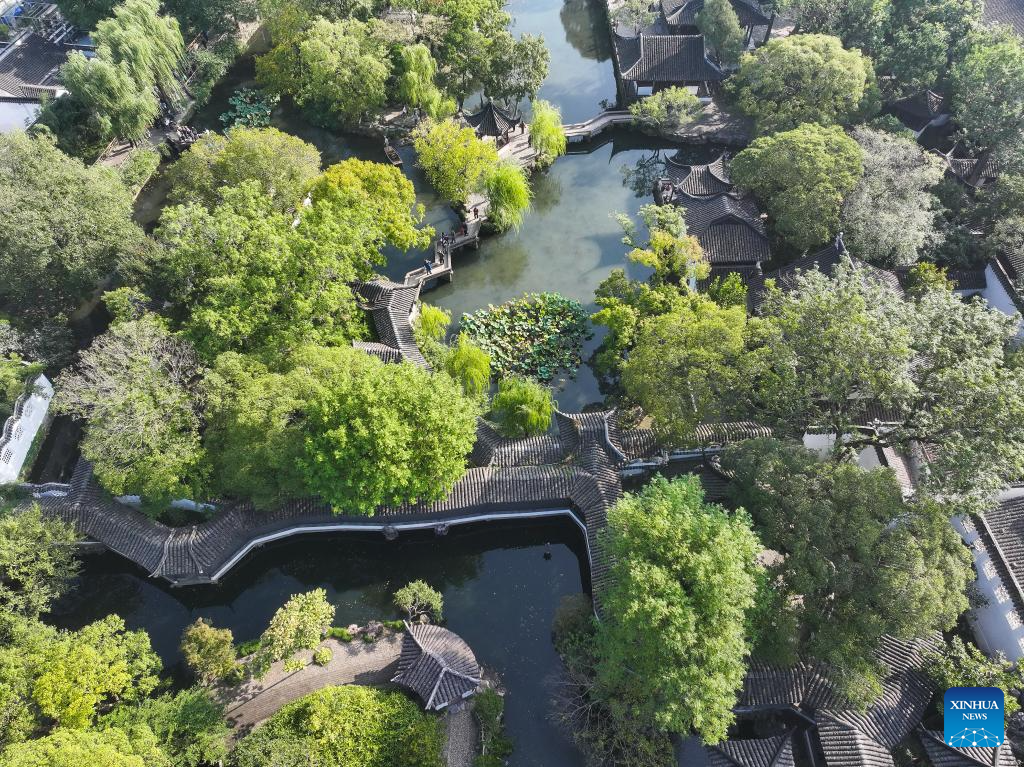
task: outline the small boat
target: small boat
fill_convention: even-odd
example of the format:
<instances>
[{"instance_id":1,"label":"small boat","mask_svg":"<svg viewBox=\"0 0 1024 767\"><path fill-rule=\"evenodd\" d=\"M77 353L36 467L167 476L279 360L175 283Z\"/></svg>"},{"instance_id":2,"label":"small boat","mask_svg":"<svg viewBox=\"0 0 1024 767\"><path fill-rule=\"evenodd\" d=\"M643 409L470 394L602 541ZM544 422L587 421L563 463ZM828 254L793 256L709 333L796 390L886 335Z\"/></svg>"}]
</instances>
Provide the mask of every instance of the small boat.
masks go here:
<instances>
[{"instance_id":1,"label":"small boat","mask_svg":"<svg viewBox=\"0 0 1024 767\"><path fill-rule=\"evenodd\" d=\"M403 161L397 150L391 144L386 144L384 147L384 151L387 158L393 166L400 167L403 165Z\"/></svg>"}]
</instances>

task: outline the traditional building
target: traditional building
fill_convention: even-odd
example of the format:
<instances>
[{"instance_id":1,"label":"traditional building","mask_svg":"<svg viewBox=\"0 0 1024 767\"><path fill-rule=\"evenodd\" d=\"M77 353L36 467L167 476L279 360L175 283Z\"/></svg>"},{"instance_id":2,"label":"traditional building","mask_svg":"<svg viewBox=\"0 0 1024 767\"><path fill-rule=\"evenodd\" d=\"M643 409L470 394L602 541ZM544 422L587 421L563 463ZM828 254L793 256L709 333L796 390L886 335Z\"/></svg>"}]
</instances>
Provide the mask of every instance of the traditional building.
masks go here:
<instances>
[{"instance_id":1,"label":"traditional building","mask_svg":"<svg viewBox=\"0 0 1024 767\"><path fill-rule=\"evenodd\" d=\"M946 125L950 120L945 95L930 89L920 93L894 101L887 106L886 112L896 117L919 138L926 129Z\"/></svg>"},{"instance_id":2,"label":"traditional building","mask_svg":"<svg viewBox=\"0 0 1024 767\"><path fill-rule=\"evenodd\" d=\"M452 632L442 627L430 624L408 624L403 639L398 671L392 681L415 692L423 700L426 710L439 710L473 695L481 684L481 671L474 654L465 641Z\"/></svg>"},{"instance_id":3,"label":"traditional building","mask_svg":"<svg viewBox=\"0 0 1024 767\"><path fill-rule=\"evenodd\" d=\"M660 0L660 11L665 23L672 32L678 34L699 34L696 17L704 8L705 0ZM767 15L755 0L729 0L738 17L740 25L746 30L746 41L748 45L756 31L761 33L758 37L767 41L775 17Z\"/></svg>"},{"instance_id":4,"label":"traditional building","mask_svg":"<svg viewBox=\"0 0 1024 767\"><path fill-rule=\"evenodd\" d=\"M987 0L984 4L983 17L985 21L991 24L1002 24L1011 26L1019 35L1024 36L1024 0Z\"/></svg>"},{"instance_id":5,"label":"traditional building","mask_svg":"<svg viewBox=\"0 0 1024 767\"><path fill-rule=\"evenodd\" d=\"M633 36L624 36L613 32L613 39L622 100L627 103L670 87L685 87L700 98L709 99L714 85L722 81L726 76L722 69L711 61L706 52L704 37L700 35L651 34L641 32Z\"/></svg>"},{"instance_id":6,"label":"traditional building","mask_svg":"<svg viewBox=\"0 0 1024 767\"><path fill-rule=\"evenodd\" d=\"M465 121L476 131L477 136L481 138L490 137L499 140L507 139L510 134L523 126L522 116L512 115L494 104L493 100L488 100L478 112L464 116Z\"/></svg>"}]
</instances>

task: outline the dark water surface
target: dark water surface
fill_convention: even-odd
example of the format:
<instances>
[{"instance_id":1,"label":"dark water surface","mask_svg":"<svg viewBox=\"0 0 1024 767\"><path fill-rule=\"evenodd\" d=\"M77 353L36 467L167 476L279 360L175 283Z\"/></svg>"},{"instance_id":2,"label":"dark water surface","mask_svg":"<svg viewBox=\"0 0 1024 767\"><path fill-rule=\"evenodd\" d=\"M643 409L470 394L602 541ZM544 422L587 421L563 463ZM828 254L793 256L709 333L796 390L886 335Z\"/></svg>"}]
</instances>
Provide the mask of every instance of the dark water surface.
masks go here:
<instances>
[{"instance_id":1,"label":"dark water surface","mask_svg":"<svg viewBox=\"0 0 1024 767\"><path fill-rule=\"evenodd\" d=\"M248 557L220 586L172 590L111 554L88 558L78 590L59 606L52 621L73 628L113 612L122 616L131 628L145 629L168 668L180 663L178 644L184 626L200 617L232 630L238 642L256 637L265 629L272 613L294 593L324 587L331 602L337 606L336 625L400 617L391 603L393 591L413 579L423 579L443 592L446 625L465 639L486 669L497 673L507 690L506 725L517 746L510 763L518 767L582 767L583 760L569 741L549 720L550 681L560 665L550 639L551 622L561 597L586 589L586 556L579 529L567 520L532 520L522 524L497 523L454 529L444 538L431 533L405 534L392 543L377 535L309 537L269 547Z\"/></svg>"}]
</instances>

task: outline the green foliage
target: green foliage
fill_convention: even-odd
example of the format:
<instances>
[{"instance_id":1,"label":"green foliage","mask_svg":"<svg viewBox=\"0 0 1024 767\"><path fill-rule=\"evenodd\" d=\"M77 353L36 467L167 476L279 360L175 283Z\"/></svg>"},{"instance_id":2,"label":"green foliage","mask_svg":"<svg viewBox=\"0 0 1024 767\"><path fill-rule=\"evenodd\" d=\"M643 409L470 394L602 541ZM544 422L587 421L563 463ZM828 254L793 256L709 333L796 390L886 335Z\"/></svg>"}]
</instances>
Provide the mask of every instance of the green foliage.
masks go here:
<instances>
[{"instance_id":1,"label":"green foliage","mask_svg":"<svg viewBox=\"0 0 1024 767\"><path fill-rule=\"evenodd\" d=\"M418 161L429 181L443 198L451 202L464 202L472 192L481 190L486 180L499 163L497 151L492 143L484 142L477 138L472 128L464 128L451 119L439 122L428 122L416 131L414 144L418 157Z\"/></svg>"},{"instance_id":2,"label":"green foliage","mask_svg":"<svg viewBox=\"0 0 1024 767\"><path fill-rule=\"evenodd\" d=\"M1019 664L1010 662L1000 652L992 659L972 643L965 642L959 637L955 637L936 652L930 653L925 659L925 668L938 689L945 690L954 687L997 687L1004 691L1004 719L1007 723L1021 707L1017 695L1024 686L1024 674Z\"/></svg>"},{"instance_id":3,"label":"green foliage","mask_svg":"<svg viewBox=\"0 0 1024 767\"><path fill-rule=\"evenodd\" d=\"M92 34L96 47L96 56L100 61L108 62L123 72L143 91L157 87L172 100L180 99L182 92L176 73L184 53L184 44L177 21L170 17L159 15L159 0L125 0L114 8L112 16L99 22Z\"/></svg>"},{"instance_id":4,"label":"green foliage","mask_svg":"<svg viewBox=\"0 0 1024 767\"><path fill-rule=\"evenodd\" d=\"M32 683L31 696L44 716L52 718L62 727L81 730L92 723L100 706L115 700L125 703L142 702L156 687L161 666L159 659L151 649L148 635L140 631L126 631L124 621L114 614L86 626L78 632L61 632L46 643L37 673Z\"/></svg>"},{"instance_id":5,"label":"green foliage","mask_svg":"<svg viewBox=\"0 0 1024 767\"><path fill-rule=\"evenodd\" d=\"M447 354L444 361L444 370L461 385L463 391L471 400L478 401L485 397L489 389L491 377L490 356L465 333L460 333L455 345Z\"/></svg>"},{"instance_id":6,"label":"green foliage","mask_svg":"<svg viewBox=\"0 0 1024 767\"><path fill-rule=\"evenodd\" d=\"M581 361L582 343L588 334L586 313L579 303L554 293L529 294L496 307L491 306L471 314L464 314L461 321L462 330L490 357L492 370L499 376L518 376L535 378L543 382L550 381L560 368L575 372Z\"/></svg>"},{"instance_id":7,"label":"green foliage","mask_svg":"<svg viewBox=\"0 0 1024 767\"><path fill-rule=\"evenodd\" d=\"M421 43L402 47L399 53L401 71L398 77L398 96L402 103L412 108L421 108L428 117L438 119L449 115L456 110L454 101L445 97L436 84L437 66L428 47Z\"/></svg>"},{"instance_id":8,"label":"green foliage","mask_svg":"<svg viewBox=\"0 0 1024 767\"><path fill-rule=\"evenodd\" d=\"M737 14L729 0L708 0L696 16L696 24L720 62L726 65L734 65L738 63L745 44L745 33L740 24Z\"/></svg>"},{"instance_id":9,"label":"green foliage","mask_svg":"<svg viewBox=\"0 0 1024 767\"><path fill-rule=\"evenodd\" d=\"M320 174L320 154L314 146L300 139L273 128L236 127L224 135L209 133L200 137L166 172L172 188L167 197L172 204L198 203L212 209L224 198L225 187L234 188L248 181L258 182L259 189L273 200L275 209L283 211L297 207L310 184Z\"/></svg>"},{"instance_id":10,"label":"green foliage","mask_svg":"<svg viewBox=\"0 0 1024 767\"><path fill-rule=\"evenodd\" d=\"M0 424L12 415L15 403L19 396L28 393L30 387L43 371L44 367L38 363L29 363L22 359L17 353L12 352L0 357ZM8 323L4 322L4 327L9 327Z\"/></svg>"},{"instance_id":11,"label":"green foliage","mask_svg":"<svg viewBox=\"0 0 1024 767\"><path fill-rule=\"evenodd\" d=\"M632 29L635 35L655 21L655 15L651 10L651 4L645 0L626 0L617 6L611 18L615 23Z\"/></svg>"},{"instance_id":12,"label":"green foliage","mask_svg":"<svg viewBox=\"0 0 1024 767\"><path fill-rule=\"evenodd\" d=\"M201 617L184 629L181 644L181 650L185 661L193 673L201 682L211 683L225 679L233 673L237 665L235 658L234 638L230 629L217 629Z\"/></svg>"},{"instance_id":13,"label":"green foliage","mask_svg":"<svg viewBox=\"0 0 1024 767\"><path fill-rule=\"evenodd\" d=\"M1020 132L1024 119L1024 45L1009 27L976 32L968 40L968 48L964 56L954 63L950 73L951 111L954 118L966 134L971 143L982 150L989 150L1002 145L1020 143Z\"/></svg>"},{"instance_id":14,"label":"green foliage","mask_svg":"<svg viewBox=\"0 0 1024 767\"><path fill-rule=\"evenodd\" d=\"M78 574L79 564L73 549L78 537L72 526L58 519L43 518L38 505L34 504L28 508L20 511L0 511L0 610L35 618L48 610L54 601L67 591L72 580Z\"/></svg>"},{"instance_id":15,"label":"green foliage","mask_svg":"<svg viewBox=\"0 0 1024 767\"><path fill-rule=\"evenodd\" d=\"M404 621L400 620L395 620L391 621L382 621L382 625L394 632L402 632L406 629Z\"/></svg>"},{"instance_id":16,"label":"green foliage","mask_svg":"<svg viewBox=\"0 0 1024 767\"><path fill-rule=\"evenodd\" d=\"M394 602L397 607L407 613L409 620L417 620L422 615L429 615L437 624L443 620L443 598L440 592L433 588L423 581L417 580L410 583L395 592L394 597Z\"/></svg>"},{"instance_id":17,"label":"green foliage","mask_svg":"<svg viewBox=\"0 0 1024 767\"><path fill-rule=\"evenodd\" d=\"M287 660L297 651L303 649L315 649L323 639L334 618L336 608L328 602L324 589L315 589L305 593L293 595L272 617L269 625L260 638L260 645L249 665L255 676L262 677L274 661Z\"/></svg>"},{"instance_id":18,"label":"green foliage","mask_svg":"<svg viewBox=\"0 0 1024 767\"><path fill-rule=\"evenodd\" d=\"M132 193L137 194L156 171L159 166L161 159L159 152L152 149L137 149L131 151L130 155L118 169L123 183Z\"/></svg>"},{"instance_id":19,"label":"green foliage","mask_svg":"<svg viewBox=\"0 0 1024 767\"><path fill-rule=\"evenodd\" d=\"M325 666L329 664L333 658L333 651L328 647L318 647L314 652L312 658L313 663L319 666Z\"/></svg>"},{"instance_id":20,"label":"green foliage","mask_svg":"<svg viewBox=\"0 0 1024 767\"><path fill-rule=\"evenodd\" d=\"M724 277L720 276L714 278L707 289L707 296L722 308L739 307L747 307L747 289L738 273L731 272Z\"/></svg>"},{"instance_id":21,"label":"green foliage","mask_svg":"<svg viewBox=\"0 0 1024 767\"><path fill-rule=\"evenodd\" d=\"M166 763L165 758L153 741L151 732L137 731L130 735L120 730L112 729L100 731L59 728L42 738L10 746L2 755L5 767L80 767L84 764L99 765L106 767L163 767Z\"/></svg>"},{"instance_id":22,"label":"green foliage","mask_svg":"<svg viewBox=\"0 0 1024 767\"><path fill-rule=\"evenodd\" d=\"M721 741L733 720L732 710L745 673L745 657L749 649L745 635L746 614L754 604L760 542L750 528L750 516L741 511L730 514L720 507L704 503L700 481L692 476L669 481L657 477L638 494L627 494L609 511L607 527L600 539L611 565L602 599L605 618L597 625L595 693L617 720L629 720L667 732L686 733L693 729L707 744Z\"/></svg>"},{"instance_id":23,"label":"green foliage","mask_svg":"<svg viewBox=\"0 0 1024 767\"><path fill-rule=\"evenodd\" d=\"M145 700L139 705L120 706L100 720L101 731L120 730L131 733L152 732L171 767L199 767L217 763L226 757L229 730L224 718L224 707L213 698L210 691L200 688L189 688L176 693L168 693Z\"/></svg>"},{"instance_id":24,"label":"green foliage","mask_svg":"<svg viewBox=\"0 0 1024 767\"><path fill-rule=\"evenodd\" d=\"M126 71L115 64L99 57L88 59L79 51L72 51L60 70L61 81L67 89L73 104L82 107L75 112L83 115L89 128L89 137L94 137L105 146L111 139L119 137L136 141L143 139L159 113L159 106L156 98L150 90L133 81ZM61 131L62 143L68 143L67 132Z\"/></svg>"},{"instance_id":25,"label":"green foliage","mask_svg":"<svg viewBox=\"0 0 1024 767\"><path fill-rule=\"evenodd\" d=\"M545 167L550 165L560 156L566 153L567 139L563 130L560 109L545 100L532 101L532 115L529 125L531 144L538 154L536 162L539 167Z\"/></svg>"},{"instance_id":26,"label":"green foliage","mask_svg":"<svg viewBox=\"0 0 1024 767\"><path fill-rule=\"evenodd\" d=\"M473 701L473 712L480 726L482 754L475 760L474 767L486 767L492 764L503 764L513 750L513 743L505 733L503 719L505 698L489 686L478 693Z\"/></svg>"},{"instance_id":27,"label":"green foliage","mask_svg":"<svg viewBox=\"0 0 1024 767\"><path fill-rule=\"evenodd\" d=\"M451 315L448 310L421 302L419 313L414 326L414 335L418 346L422 349L424 345L432 343L439 344L443 342L447 334L451 321Z\"/></svg>"},{"instance_id":28,"label":"green foliage","mask_svg":"<svg viewBox=\"0 0 1024 767\"><path fill-rule=\"evenodd\" d=\"M729 89L739 108L755 120L757 133L764 134L795 129L803 123L818 123L825 126L844 125L872 116L878 109L879 97L871 63L859 50L845 50L839 39L828 35L802 34L773 40L743 58L739 70L730 80Z\"/></svg>"},{"instance_id":29,"label":"green foliage","mask_svg":"<svg viewBox=\"0 0 1024 767\"><path fill-rule=\"evenodd\" d=\"M431 502L444 496L465 471L465 461L475 439L475 406L462 393L460 386L446 373L431 374L410 364L389 365L358 351L347 351L347 359L325 380L305 406L305 450L298 464L309 490L323 498L339 513L372 514L380 504L395 504L418 499Z\"/></svg>"},{"instance_id":30,"label":"green foliage","mask_svg":"<svg viewBox=\"0 0 1024 767\"><path fill-rule=\"evenodd\" d=\"M139 289L127 286L104 292L101 297L104 305L111 316L111 325L140 319L146 315L150 299Z\"/></svg>"},{"instance_id":31,"label":"green foliage","mask_svg":"<svg viewBox=\"0 0 1024 767\"><path fill-rule=\"evenodd\" d=\"M364 686L327 687L282 708L261 726L238 743L229 760L230 767L264 767L268 764L292 765L314 763L323 767L345 767L350 764L365 767L391 767L398 764L409 767L442 767L443 727L441 720L420 711L415 703L398 692L387 692Z\"/></svg>"},{"instance_id":32,"label":"green foliage","mask_svg":"<svg viewBox=\"0 0 1024 767\"><path fill-rule=\"evenodd\" d=\"M805 653L832 664L845 695L859 705L875 699L885 672L873 655L883 634L904 637L924 636L936 630L950 630L968 605L964 590L973 579L970 554L949 524L950 509L926 497L904 502L899 484L889 468L866 471L849 462L822 461L802 447L763 438L736 444L726 451L723 465L736 476L731 488L734 501L751 511L766 547L785 554L769 570L769 580L778 597L777 612L770 613L760 631L775 648L786 648L789 652L768 660L786 663Z\"/></svg>"},{"instance_id":33,"label":"green foliage","mask_svg":"<svg viewBox=\"0 0 1024 767\"><path fill-rule=\"evenodd\" d=\"M6 192L0 199L0 270L4 275L0 296L9 308L36 316L51 316L74 309L91 294L100 280L118 268L127 269L138 261L146 246L143 232L132 220L132 197L115 172L101 167L89 167L62 154L51 142L17 132L0 135L0 185Z\"/></svg>"},{"instance_id":34,"label":"green foliage","mask_svg":"<svg viewBox=\"0 0 1024 767\"><path fill-rule=\"evenodd\" d=\"M633 248L626 256L632 261L653 269L652 283L656 285L665 282L673 282L687 288L691 281L706 277L709 269L705 261L703 252L697 238L687 234L684 210L676 206L647 204L640 207L639 216L646 227L649 235L646 241L639 237L636 224L626 215L619 213L614 215L624 232L623 243Z\"/></svg>"},{"instance_id":35,"label":"green foliage","mask_svg":"<svg viewBox=\"0 0 1024 767\"><path fill-rule=\"evenodd\" d=\"M955 284L947 277L946 270L929 262L920 262L915 264L908 270L907 277L906 292L912 297L922 297L934 291L951 291Z\"/></svg>"},{"instance_id":36,"label":"green foliage","mask_svg":"<svg viewBox=\"0 0 1024 767\"><path fill-rule=\"evenodd\" d=\"M214 87L221 80L240 51L240 47L233 35L212 48L199 48L186 50L183 66L193 72L188 88L197 107L204 105L209 101Z\"/></svg>"},{"instance_id":37,"label":"green foliage","mask_svg":"<svg viewBox=\"0 0 1024 767\"><path fill-rule=\"evenodd\" d=\"M795 279L792 290L770 292L762 308L763 320L750 325L749 346L767 368L749 377L759 381L745 397L745 416L799 439L807 431L850 435L848 447L876 443L911 452L916 443L936 446L922 479L926 487L949 502L977 508L987 497L1024 468L1024 433L1016 420L1024 415L1024 399L1020 395L1024 375L1010 350L1017 330L1013 320L981 302L965 302L949 290L932 290L909 303L887 285L847 261L828 278L812 270ZM869 422L875 402L893 413L893 425L882 435L857 431L855 426Z\"/></svg>"},{"instance_id":38,"label":"green foliage","mask_svg":"<svg viewBox=\"0 0 1024 767\"><path fill-rule=\"evenodd\" d=\"M490 204L487 210L487 221L499 231L513 230L518 231L529 208L532 194L525 171L516 162L501 162L486 174L485 189Z\"/></svg>"},{"instance_id":39,"label":"green foliage","mask_svg":"<svg viewBox=\"0 0 1024 767\"><path fill-rule=\"evenodd\" d=\"M236 658L242 659L254 654L260 648L260 638L256 638L238 644L235 649Z\"/></svg>"},{"instance_id":40,"label":"green foliage","mask_svg":"<svg viewBox=\"0 0 1024 767\"><path fill-rule=\"evenodd\" d=\"M795 129L758 139L733 158L730 170L735 183L754 192L766 207L775 233L789 246L799 251L830 241L838 230L842 200L856 185L863 173L862 153L858 144L838 127L827 128L812 124L805 124Z\"/></svg>"},{"instance_id":41,"label":"green foliage","mask_svg":"<svg viewBox=\"0 0 1024 767\"><path fill-rule=\"evenodd\" d=\"M73 24L81 30L88 33L95 29L96 23L111 16L119 0L61 0L57 4L65 20Z\"/></svg>"},{"instance_id":42,"label":"green foliage","mask_svg":"<svg viewBox=\"0 0 1024 767\"><path fill-rule=\"evenodd\" d=\"M499 433L508 437L527 437L542 434L550 427L552 414L554 407L550 390L545 386L532 380L524 378L504 378L499 382L498 391L492 402L491 415L497 426Z\"/></svg>"},{"instance_id":43,"label":"green foliage","mask_svg":"<svg viewBox=\"0 0 1024 767\"><path fill-rule=\"evenodd\" d=\"M375 27L354 19L333 22L323 18L315 18L310 25L296 25L288 35L273 34L275 46L270 52L256 59L257 80L273 94L291 96L313 121L327 127L338 127L355 124L367 113L384 105L387 98L386 86L391 75L391 62L385 41L375 33Z\"/></svg>"},{"instance_id":44,"label":"green foliage","mask_svg":"<svg viewBox=\"0 0 1024 767\"><path fill-rule=\"evenodd\" d=\"M525 99L534 100L548 72L550 56L542 37L523 33L517 41L508 31L500 30L492 34L487 50L487 67L479 74L484 92L488 97L502 101L510 107L518 109L518 104Z\"/></svg>"},{"instance_id":45,"label":"green foliage","mask_svg":"<svg viewBox=\"0 0 1024 767\"><path fill-rule=\"evenodd\" d=\"M843 202L841 221L849 248L860 257L870 262L889 267L907 266L915 262L923 251L938 244L941 239L936 227L936 218L940 208L938 200L930 190L943 178L944 167L939 158L922 150L913 140L865 128L856 128L852 134L863 151L864 175Z\"/></svg>"},{"instance_id":46,"label":"green foliage","mask_svg":"<svg viewBox=\"0 0 1024 767\"><path fill-rule=\"evenodd\" d=\"M187 39L191 39L198 34L205 32L211 37L227 34L232 37L237 31L239 22L255 21L258 17L260 8L259 0L164 0L164 7L180 21Z\"/></svg>"},{"instance_id":47,"label":"green foliage","mask_svg":"<svg viewBox=\"0 0 1024 767\"><path fill-rule=\"evenodd\" d=\"M700 114L703 108L698 99L686 89L681 87L669 87L630 105L630 112L639 124L663 134L677 133L696 119Z\"/></svg>"},{"instance_id":48,"label":"green foliage","mask_svg":"<svg viewBox=\"0 0 1024 767\"><path fill-rule=\"evenodd\" d=\"M270 95L259 89L247 88L240 88L227 100L232 108L221 114L219 119L226 130L237 127L260 128L269 127L272 111L279 101L279 97Z\"/></svg>"},{"instance_id":49,"label":"green foliage","mask_svg":"<svg viewBox=\"0 0 1024 767\"><path fill-rule=\"evenodd\" d=\"M327 632L327 636L338 640L347 643L352 641L353 637L346 627L331 627Z\"/></svg>"},{"instance_id":50,"label":"green foliage","mask_svg":"<svg viewBox=\"0 0 1024 767\"><path fill-rule=\"evenodd\" d=\"M35 123L29 132L37 136L45 134L52 135L58 148L67 155L80 159L88 163L96 159L105 148L110 139L110 126L103 123L93 111L93 103L73 96L68 92L55 99L43 101L41 110Z\"/></svg>"},{"instance_id":51,"label":"green foliage","mask_svg":"<svg viewBox=\"0 0 1024 767\"><path fill-rule=\"evenodd\" d=\"M731 404L721 395L741 385L750 373L754 360L745 347L746 307L735 305L725 308L702 296L695 295L680 303L667 313L642 320L635 333L635 343L629 357L622 365L622 384L629 400L638 403L651 418L660 438L674 446L689 446L693 444L695 426L701 423L729 420Z\"/></svg>"},{"instance_id":52,"label":"green foliage","mask_svg":"<svg viewBox=\"0 0 1024 767\"><path fill-rule=\"evenodd\" d=\"M171 335L157 317L147 315L140 319L115 324L82 352L76 368L61 375L53 402L54 411L87 421L81 448L83 456L92 461L99 482L114 495L138 494L155 506L174 498L189 497L189 485L196 479L203 461L199 437L199 407L195 390L198 368L191 345Z\"/></svg>"},{"instance_id":53,"label":"green foliage","mask_svg":"<svg viewBox=\"0 0 1024 767\"><path fill-rule=\"evenodd\" d=\"M304 659L295 657L285 659L282 668L284 672L291 673L300 671L306 667L307 663Z\"/></svg>"}]
</instances>

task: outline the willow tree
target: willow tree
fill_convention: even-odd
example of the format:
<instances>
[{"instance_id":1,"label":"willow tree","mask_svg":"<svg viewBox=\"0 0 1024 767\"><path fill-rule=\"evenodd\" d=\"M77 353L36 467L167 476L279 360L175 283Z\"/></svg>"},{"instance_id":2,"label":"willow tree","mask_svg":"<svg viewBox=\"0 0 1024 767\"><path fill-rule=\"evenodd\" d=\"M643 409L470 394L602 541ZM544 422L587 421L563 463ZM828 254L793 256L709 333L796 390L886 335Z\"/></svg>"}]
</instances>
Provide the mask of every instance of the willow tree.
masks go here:
<instances>
[{"instance_id":1,"label":"willow tree","mask_svg":"<svg viewBox=\"0 0 1024 767\"><path fill-rule=\"evenodd\" d=\"M429 116L435 118L454 112L455 107L454 100L445 97L436 84L437 65L428 48L421 43L403 47L400 53L400 65L401 73L398 78L398 97L407 106L421 109Z\"/></svg>"},{"instance_id":2,"label":"willow tree","mask_svg":"<svg viewBox=\"0 0 1024 767\"><path fill-rule=\"evenodd\" d=\"M94 36L97 47L97 56L123 70L143 91L157 85L168 97L177 98L182 94L175 72L184 53L184 45L177 20L159 14L158 0L127 0L114 10L114 15L98 24Z\"/></svg>"},{"instance_id":3,"label":"willow tree","mask_svg":"<svg viewBox=\"0 0 1024 767\"><path fill-rule=\"evenodd\" d=\"M143 138L155 119L159 110L156 98L148 88L142 88L122 69L108 61L100 58L87 59L81 52L73 51L61 69L61 80L72 98L78 103L84 105L105 141L115 137L138 141Z\"/></svg>"},{"instance_id":4,"label":"willow tree","mask_svg":"<svg viewBox=\"0 0 1024 767\"><path fill-rule=\"evenodd\" d=\"M545 100L539 100L532 103L532 111L533 115L529 125L532 146L538 152L537 163L542 166L550 165L558 157L566 153L567 139L561 123L561 114L558 108Z\"/></svg>"},{"instance_id":5,"label":"willow tree","mask_svg":"<svg viewBox=\"0 0 1024 767\"><path fill-rule=\"evenodd\" d=\"M488 219L498 230L504 231L510 229L518 230L530 205L532 194L525 172L518 164L505 162L498 165L488 174L485 185L489 202Z\"/></svg>"}]
</instances>

